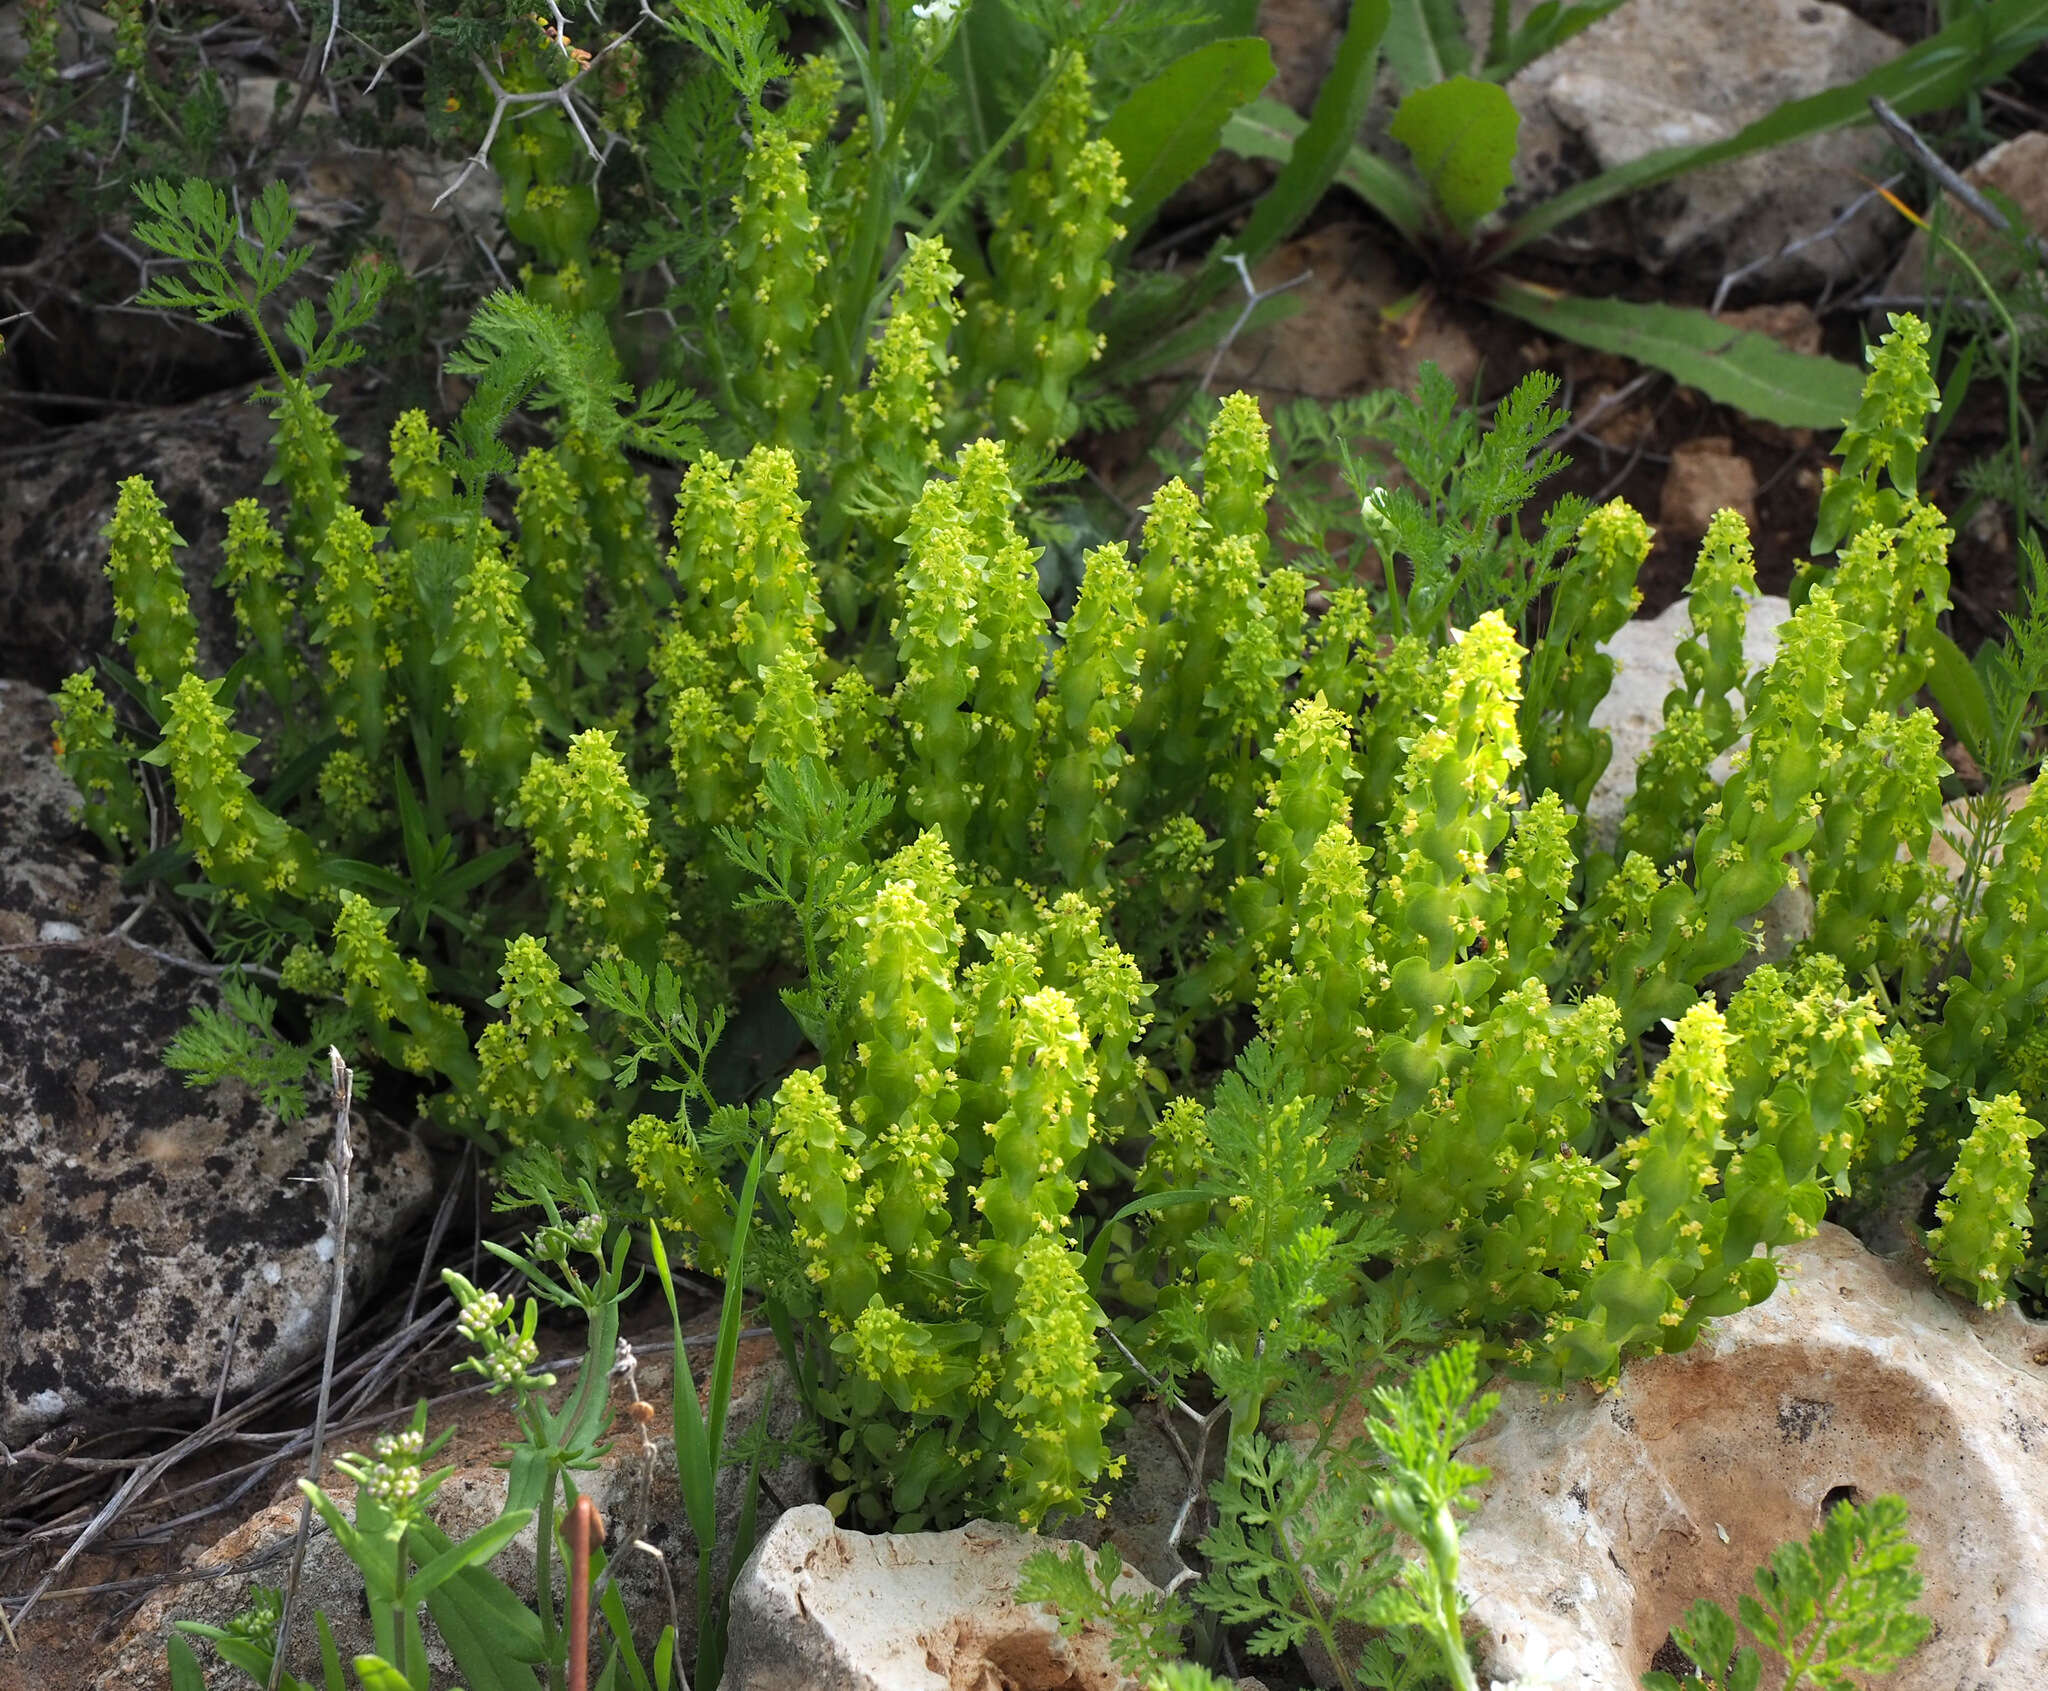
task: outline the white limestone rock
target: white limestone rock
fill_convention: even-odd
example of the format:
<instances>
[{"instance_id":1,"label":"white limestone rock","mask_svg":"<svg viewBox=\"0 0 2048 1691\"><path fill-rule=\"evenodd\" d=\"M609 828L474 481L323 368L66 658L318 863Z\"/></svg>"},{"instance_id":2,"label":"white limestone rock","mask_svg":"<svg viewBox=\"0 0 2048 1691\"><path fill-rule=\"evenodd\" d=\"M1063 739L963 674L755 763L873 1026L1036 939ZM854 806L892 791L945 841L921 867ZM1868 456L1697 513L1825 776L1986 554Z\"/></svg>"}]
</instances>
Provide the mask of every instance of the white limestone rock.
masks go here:
<instances>
[{"instance_id":1,"label":"white limestone rock","mask_svg":"<svg viewBox=\"0 0 2048 1691\"><path fill-rule=\"evenodd\" d=\"M1071 1641L1060 1636L1054 1618L1042 1605L1020 1606L1013 1597L1023 1560L1047 1542L1013 1527L980 1520L946 1533L870 1535L838 1529L825 1508L812 1505L785 1513L742 1570L733 1591L728 1653L722 1691L975 1691L994 1686L1059 1687L1064 1691L1115 1691L1127 1682L1110 1660L1107 1634L1092 1625ZM1127 1567L1118 1590L1156 1589Z\"/></svg>"},{"instance_id":2,"label":"white limestone rock","mask_svg":"<svg viewBox=\"0 0 2048 1691\"><path fill-rule=\"evenodd\" d=\"M1538 1657L1571 1652L1558 1691L1631 1691L1685 1608L1706 1596L1730 1611L1776 1545L1809 1536L1833 1501L1897 1494L1907 1502L1933 1637L1886 1682L1887 1691L2033 1691L2048 1680L2048 1329L2009 1310L1984 1314L1941 1291L1915 1267L1874 1257L1849 1233L1825 1224L1817 1237L1781 1254L1784 1284L1765 1304L1713 1324L1690 1352L1629 1363L1616 1387L1601 1396L1582 1385L1558 1401L1525 1384L1510 1384L1491 1429L1462 1454L1492 1470L1482 1509L1465 1536L1461 1578L1490 1673L1504 1680L1530 1671Z\"/></svg>"}]
</instances>

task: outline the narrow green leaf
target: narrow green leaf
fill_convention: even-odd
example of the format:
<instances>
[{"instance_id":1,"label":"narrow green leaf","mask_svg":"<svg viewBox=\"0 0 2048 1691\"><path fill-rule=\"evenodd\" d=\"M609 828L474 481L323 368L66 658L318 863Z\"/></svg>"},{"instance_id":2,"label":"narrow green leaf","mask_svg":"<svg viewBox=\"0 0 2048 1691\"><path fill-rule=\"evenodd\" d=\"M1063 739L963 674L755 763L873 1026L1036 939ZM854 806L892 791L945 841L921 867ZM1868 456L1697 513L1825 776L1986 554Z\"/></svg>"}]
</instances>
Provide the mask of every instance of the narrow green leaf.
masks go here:
<instances>
[{"instance_id":1,"label":"narrow green leaf","mask_svg":"<svg viewBox=\"0 0 2048 1691\"><path fill-rule=\"evenodd\" d=\"M1384 42L1386 57L1403 95L1434 85L1470 70L1472 56L1461 7L1456 0L1392 0Z\"/></svg>"},{"instance_id":2,"label":"narrow green leaf","mask_svg":"<svg viewBox=\"0 0 2048 1691\"><path fill-rule=\"evenodd\" d=\"M451 1624L468 1628L470 1633L487 1641L496 1655L517 1662L540 1662L544 1653L539 1619L502 1580L484 1568L472 1567L462 1570L427 1597L428 1610L446 1636ZM408 1531L408 1542L416 1542L431 1557L446 1553L453 1541L429 1522L416 1522ZM478 1691L479 1670L458 1654L458 1663Z\"/></svg>"},{"instance_id":3,"label":"narrow green leaf","mask_svg":"<svg viewBox=\"0 0 2048 1691\"><path fill-rule=\"evenodd\" d=\"M616 1354L618 1323L618 1301L608 1299L589 1311L587 1351L578 1373L576 1390L552 1422L556 1442L565 1450L585 1452L598 1440L610 1417L610 1366Z\"/></svg>"},{"instance_id":4,"label":"narrow green leaf","mask_svg":"<svg viewBox=\"0 0 2048 1691\"><path fill-rule=\"evenodd\" d=\"M466 1539L435 1556L417 1571L409 1583L409 1591L422 1597L437 1589L455 1574L467 1568L487 1563L515 1537L533 1517L531 1511L517 1511L504 1514Z\"/></svg>"},{"instance_id":5,"label":"narrow green leaf","mask_svg":"<svg viewBox=\"0 0 2048 1691\"><path fill-rule=\"evenodd\" d=\"M735 1367L744 1293L744 1254L763 1162L763 1145L757 1144L751 1157L742 1186L726 1272L723 1305L709 1388L707 1444L714 1471L723 1456L724 1433Z\"/></svg>"},{"instance_id":6,"label":"narrow green leaf","mask_svg":"<svg viewBox=\"0 0 2048 1691\"><path fill-rule=\"evenodd\" d=\"M1927 443L1927 450L1931 451L1942 440L1961 411L1971 386L1982 341L1972 338L1965 341L1942 392L1935 423ZM1937 346L1930 348L1929 361L1932 368L1939 368L1941 348Z\"/></svg>"},{"instance_id":7,"label":"narrow green leaf","mask_svg":"<svg viewBox=\"0 0 2048 1691\"><path fill-rule=\"evenodd\" d=\"M1343 165L1372 97L1379 46L1388 24L1390 0L1353 0L1345 31L1332 66L1321 87L1308 122L1290 134L1287 152L1248 153L1231 142L1227 125L1224 144L1246 156L1283 157L1281 173L1258 204L1232 250L1255 263L1287 237L1317 205ZM1274 106L1297 126L1292 111L1277 102L1259 101L1259 110Z\"/></svg>"},{"instance_id":8,"label":"narrow green leaf","mask_svg":"<svg viewBox=\"0 0 2048 1691\"><path fill-rule=\"evenodd\" d=\"M1227 118L1271 82L1275 70L1267 42L1255 38L1215 40L1182 56L1154 78L1135 89L1113 113L1102 133L1120 153L1129 200L1120 217L1133 237L1147 228L1166 199L1214 156Z\"/></svg>"},{"instance_id":9,"label":"narrow green leaf","mask_svg":"<svg viewBox=\"0 0 2048 1691\"><path fill-rule=\"evenodd\" d=\"M601 1550L593 1546L591 1560L591 1579L594 1586L601 1586L599 1601L600 1610L612 1635L617 1652L616 1661L623 1661L634 1691L652 1691L648 1675L639 1658L634 1644L631 1621L626 1612L617 1581L603 1579L607 1561Z\"/></svg>"},{"instance_id":10,"label":"narrow green leaf","mask_svg":"<svg viewBox=\"0 0 2048 1691\"><path fill-rule=\"evenodd\" d=\"M1932 663L1926 684L1945 718L1974 757L1982 761L1988 756L1992 733L1992 712L1982 678L1951 637L1937 629L1931 637Z\"/></svg>"},{"instance_id":11,"label":"narrow green leaf","mask_svg":"<svg viewBox=\"0 0 2048 1691\"><path fill-rule=\"evenodd\" d=\"M1354 144L1343 152L1333 182L1349 188L1411 241L1419 238L1428 221L1428 203L1420 187L1399 168ZM1307 125L1288 106L1269 98L1261 98L1240 109L1223 128L1222 147L1243 157L1276 160L1285 165L1292 157L1298 140Z\"/></svg>"},{"instance_id":12,"label":"narrow green leaf","mask_svg":"<svg viewBox=\"0 0 2048 1691\"><path fill-rule=\"evenodd\" d=\"M1244 301L1241 292L1234 299L1227 296L1211 304L1201 316L1176 333L1160 339L1120 362L1116 368L1117 381L1134 383L1181 368L1221 340L1235 324L1240 334L1250 335L1286 320L1303 309L1301 289L1273 294L1259 302L1248 317L1239 322ZM1191 389L1195 378L1186 377Z\"/></svg>"},{"instance_id":13,"label":"narrow green leaf","mask_svg":"<svg viewBox=\"0 0 2048 1691\"><path fill-rule=\"evenodd\" d=\"M1505 83L1523 69L1623 4L1626 0L1588 0L1588 3L1564 6L1557 0L1544 0L1511 32L1503 56L1486 64L1483 71L1489 80Z\"/></svg>"},{"instance_id":14,"label":"narrow green leaf","mask_svg":"<svg viewBox=\"0 0 2048 1691\"><path fill-rule=\"evenodd\" d=\"M505 1507L538 1513L545 1498L552 1497L552 1471L544 1454L526 1443L513 1448L508 1464L508 1489Z\"/></svg>"},{"instance_id":15,"label":"narrow green leaf","mask_svg":"<svg viewBox=\"0 0 2048 1691\"><path fill-rule=\"evenodd\" d=\"M413 791L401 760L394 758L394 784L401 826L402 842L412 882L423 889L431 886L438 865L436 843L429 832L425 816Z\"/></svg>"},{"instance_id":16,"label":"narrow green leaf","mask_svg":"<svg viewBox=\"0 0 2048 1691\"><path fill-rule=\"evenodd\" d=\"M477 1570L466 1570L427 1599L427 1609L455 1661L465 1684L473 1691L535 1691L536 1680L527 1660L538 1660L541 1654L536 1645L530 1657L523 1646L517 1651L475 1611L450 1602L450 1595L465 1581L475 1576ZM527 1617L537 1638L539 1621L527 1610Z\"/></svg>"},{"instance_id":17,"label":"narrow green leaf","mask_svg":"<svg viewBox=\"0 0 2048 1691\"><path fill-rule=\"evenodd\" d=\"M674 1348L673 1437L679 1490L699 1546L713 1542L715 1518L713 1491L716 1458L706 1453L704 1425L697 1400L697 1387L689 1361L672 1275L658 1226L649 1229L650 1248L656 1274L670 1308Z\"/></svg>"},{"instance_id":18,"label":"narrow green leaf","mask_svg":"<svg viewBox=\"0 0 2048 1691\"><path fill-rule=\"evenodd\" d=\"M1608 300L1585 300L1505 279L1495 284L1491 300L1499 308L1554 335L1661 369L1716 401L1784 427L1838 428L1860 401L1864 374L1850 365L1826 357L1796 353L1764 335L1735 328L1696 309Z\"/></svg>"},{"instance_id":19,"label":"narrow green leaf","mask_svg":"<svg viewBox=\"0 0 2048 1691\"><path fill-rule=\"evenodd\" d=\"M224 1661L256 1680L267 1685L270 1670L273 1664L273 1652L248 1640L230 1635L223 1635L214 1640L214 1647Z\"/></svg>"},{"instance_id":20,"label":"narrow green leaf","mask_svg":"<svg viewBox=\"0 0 2048 1691\"><path fill-rule=\"evenodd\" d=\"M1713 143L1662 149L1585 181L1528 211L1512 225L1498 253L1502 256L1601 204L1689 172L1845 126L1872 121L1869 98L1881 95L1904 117L1947 107L2001 76L2048 37L2048 0L1996 0L1967 12L1954 23L1857 81L1782 105L1734 135Z\"/></svg>"},{"instance_id":21,"label":"narrow green leaf","mask_svg":"<svg viewBox=\"0 0 2048 1691\"><path fill-rule=\"evenodd\" d=\"M1408 94L1397 111L1388 132L1410 150L1419 173L1446 217L1463 233L1500 204L1511 179L1521 116L1504 89L1495 84L1462 75Z\"/></svg>"},{"instance_id":22,"label":"narrow green leaf","mask_svg":"<svg viewBox=\"0 0 2048 1691\"><path fill-rule=\"evenodd\" d=\"M525 848L520 845L507 845L488 852L451 871L439 879L435 888L437 896L444 899L462 894L494 876L521 856Z\"/></svg>"},{"instance_id":23,"label":"narrow green leaf","mask_svg":"<svg viewBox=\"0 0 2048 1691\"><path fill-rule=\"evenodd\" d=\"M270 809L281 812L296 797L311 786L333 751L342 745L342 737L337 734L322 737L288 762L271 780L262 793L263 802Z\"/></svg>"},{"instance_id":24,"label":"narrow green leaf","mask_svg":"<svg viewBox=\"0 0 2048 1691\"><path fill-rule=\"evenodd\" d=\"M1144 1195L1127 1203L1097 1230L1084 1259L1083 1282L1092 1291L1099 1279L1105 1265L1114 1229L1124 1221L1140 1215L1186 1204L1209 1203L1229 1199L1233 1194L1229 1188L1216 1184Z\"/></svg>"},{"instance_id":25,"label":"narrow green leaf","mask_svg":"<svg viewBox=\"0 0 2048 1691\"><path fill-rule=\"evenodd\" d=\"M321 1489L309 1481L302 1479L297 1482L300 1490L310 1501L345 1553L360 1567L364 1565L368 1555L355 1525L345 1517Z\"/></svg>"},{"instance_id":26,"label":"narrow green leaf","mask_svg":"<svg viewBox=\"0 0 2048 1691\"><path fill-rule=\"evenodd\" d=\"M346 1691L340 1659L331 1628L324 1611L315 1611L315 1620L322 1665L323 1691Z\"/></svg>"},{"instance_id":27,"label":"narrow green leaf","mask_svg":"<svg viewBox=\"0 0 2048 1691\"><path fill-rule=\"evenodd\" d=\"M197 1656L183 1636L174 1633L167 1643L167 1662L172 1691L206 1691L204 1673Z\"/></svg>"}]
</instances>

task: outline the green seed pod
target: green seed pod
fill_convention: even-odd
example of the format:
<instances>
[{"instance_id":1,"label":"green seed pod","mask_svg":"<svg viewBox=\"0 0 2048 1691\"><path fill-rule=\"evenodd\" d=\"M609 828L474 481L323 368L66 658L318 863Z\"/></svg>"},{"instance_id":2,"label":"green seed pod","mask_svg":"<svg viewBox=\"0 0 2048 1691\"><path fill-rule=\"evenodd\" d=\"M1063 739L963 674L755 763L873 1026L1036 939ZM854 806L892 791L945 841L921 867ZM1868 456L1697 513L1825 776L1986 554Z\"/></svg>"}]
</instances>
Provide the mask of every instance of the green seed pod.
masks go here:
<instances>
[{"instance_id":1,"label":"green seed pod","mask_svg":"<svg viewBox=\"0 0 2048 1691\"><path fill-rule=\"evenodd\" d=\"M231 715L218 697L222 685L188 673L168 698L163 743L139 760L169 769L198 865L241 906L287 896L310 900L320 889L319 855L310 839L261 804L240 761L257 744L255 737L233 731Z\"/></svg>"},{"instance_id":2,"label":"green seed pod","mask_svg":"<svg viewBox=\"0 0 2048 1691\"><path fill-rule=\"evenodd\" d=\"M565 757L555 762L535 753L517 797L521 821L533 840L537 868L556 906L593 950L613 946L645 968L656 962L668 931L670 908L664 880L665 858L651 838L646 800L633 789L611 731L593 728L575 736Z\"/></svg>"},{"instance_id":3,"label":"green seed pod","mask_svg":"<svg viewBox=\"0 0 2048 1691\"><path fill-rule=\"evenodd\" d=\"M501 990L485 1002L505 1012L505 1019L486 1026L477 1043L476 1105L487 1130L501 1146L538 1147L554 1153L571 1172L595 1176L623 1161L624 1145L606 1143L599 1133L599 1102L610 1080L610 1068L591 1043L585 1019L575 1010L585 996L564 982L542 940L521 934L507 946L500 973Z\"/></svg>"},{"instance_id":4,"label":"green seed pod","mask_svg":"<svg viewBox=\"0 0 2048 1691\"><path fill-rule=\"evenodd\" d=\"M296 641L297 608L292 585L298 573L286 558L283 542L263 508L253 499L241 499L227 508L228 528L224 549L224 564L215 584L229 591L239 634L255 652L257 678L284 720L288 739L298 732L295 716L299 682L305 669Z\"/></svg>"}]
</instances>

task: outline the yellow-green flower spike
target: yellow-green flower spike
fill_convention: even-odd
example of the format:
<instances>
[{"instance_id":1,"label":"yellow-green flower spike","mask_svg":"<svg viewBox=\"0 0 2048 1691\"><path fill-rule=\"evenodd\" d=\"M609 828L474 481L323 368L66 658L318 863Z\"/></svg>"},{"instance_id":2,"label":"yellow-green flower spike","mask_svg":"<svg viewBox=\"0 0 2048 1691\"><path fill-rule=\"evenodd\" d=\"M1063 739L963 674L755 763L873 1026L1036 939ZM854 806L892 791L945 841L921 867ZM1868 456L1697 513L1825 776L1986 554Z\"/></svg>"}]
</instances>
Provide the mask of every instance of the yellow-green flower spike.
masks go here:
<instances>
[{"instance_id":1,"label":"yellow-green flower spike","mask_svg":"<svg viewBox=\"0 0 2048 1691\"><path fill-rule=\"evenodd\" d=\"M197 624L174 552L186 544L174 529L152 484L138 475L120 483L115 512L105 531L110 547L105 571L112 585L116 617L115 636L127 645L136 677L161 693L171 692L195 667L197 654Z\"/></svg>"},{"instance_id":2,"label":"yellow-green flower spike","mask_svg":"<svg viewBox=\"0 0 2048 1691\"><path fill-rule=\"evenodd\" d=\"M55 697L54 752L60 767L78 790L82 801L80 821L117 855L148 846L148 808L131 766L138 752L117 730L110 706L90 672L81 671L66 678Z\"/></svg>"},{"instance_id":3,"label":"yellow-green flower spike","mask_svg":"<svg viewBox=\"0 0 2048 1691\"><path fill-rule=\"evenodd\" d=\"M2043 1129L2024 1113L2017 1095L2005 1092L1988 1102L1970 1100L1975 1120L1935 1210L1940 1224L1928 1235L1927 1243L1935 1271L1945 1284L1988 1309L2004 1304L2009 1278L2025 1259L2031 1231L2033 1167L2030 1145Z\"/></svg>"}]
</instances>

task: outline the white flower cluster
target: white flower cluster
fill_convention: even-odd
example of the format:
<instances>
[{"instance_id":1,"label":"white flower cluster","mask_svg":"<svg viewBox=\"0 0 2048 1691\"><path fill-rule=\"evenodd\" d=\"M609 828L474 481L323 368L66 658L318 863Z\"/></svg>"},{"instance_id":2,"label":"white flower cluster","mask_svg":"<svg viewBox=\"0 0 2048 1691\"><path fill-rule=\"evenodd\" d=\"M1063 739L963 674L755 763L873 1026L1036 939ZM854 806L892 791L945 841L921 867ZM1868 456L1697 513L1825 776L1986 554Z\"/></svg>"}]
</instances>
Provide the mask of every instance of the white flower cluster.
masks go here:
<instances>
[{"instance_id":1,"label":"white flower cluster","mask_svg":"<svg viewBox=\"0 0 2048 1691\"><path fill-rule=\"evenodd\" d=\"M397 1434L378 1437L371 1447L376 1459L362 1482L365 1490L375 1501L394 1514L400 1514L419 1497L421 1486L420 1461L424 1447L424 1436L418 1429L409 1429Z\"/></svg>"},{"instance_id":2,"label":"white flower cluster","mask_svg":"<svg viewBox=\"0 0 2048 1691\"><path fill-rule=\"evenodd\" d=\"M494 1292L482 1292L464 1308L458 1318L458 1330L464 1339L479 1346L487 1345L494 1330L512 1311L511 1301Z\"/></svg>"},{"instance_id":3,"label":"white flower cluster","mask_svg":"<svg viewBox=\"0 0 2048 1691\"><path fill-rule=\"evenodd\" d=\"M511 1330L510 1323L514 1314L514 1301L494 1292L480 1291L469 1293L456 1323L461 1336L484 1354L464 1365L488 1380L493 1388L552 1385L552 1376L530 1376L529 1371L538 1360L538 1347L535 1340Z\"/></svg>"}]
</instances>

